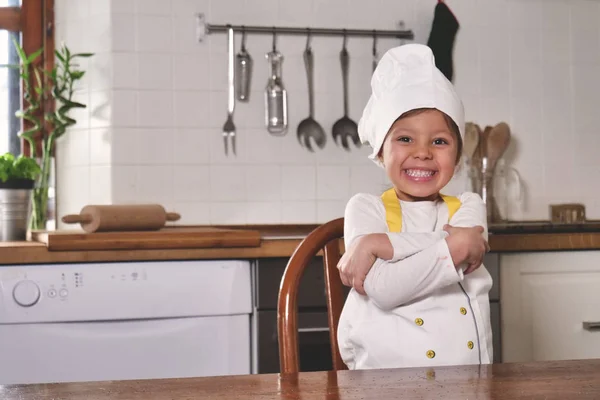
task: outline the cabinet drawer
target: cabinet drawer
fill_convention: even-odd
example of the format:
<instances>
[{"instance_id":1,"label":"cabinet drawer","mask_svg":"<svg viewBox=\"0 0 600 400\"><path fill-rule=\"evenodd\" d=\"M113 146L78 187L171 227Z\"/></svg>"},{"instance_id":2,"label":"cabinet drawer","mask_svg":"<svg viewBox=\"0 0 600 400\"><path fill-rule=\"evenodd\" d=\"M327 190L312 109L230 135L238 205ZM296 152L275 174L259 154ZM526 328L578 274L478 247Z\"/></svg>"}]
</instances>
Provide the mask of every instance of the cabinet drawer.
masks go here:
<instances>
[{"instance_id":1,"label":"cabinet drawer","mask_svg":"<svg viewBox=\"0 0 600 400\"><path fill-rule=\"evenodd\" d=\"M505 362L600 358L600 329L585 329L584 322L597 322L600 326L600 269L597 263L582 259L578 264L576 258L583 256L572 251L572 257L562 257L561 254L535 257L525 260L521 257L514 257L519 262L502 262L503 289L502 300L503 322L503 358ZM562 262L562 269L556 265ZM600 258L600 254L590 256Z\"/></svg>"},{"instance_id":2,"label":"cabinet drawer","mask_svg":"<svg viewBox=\"0 0 600 400\"><path fill-rule=\"evenodd\" d=\"M600 357L600 331L590 331L583 328L583 322L600 322L600 273L576 273L565 275L545 275L525 279L524 289L530 299L529 306L524 309L526 320L531 326L533 340L532 345L532 355L534 360L549 360L595 358Z\"/></svg>"}]
</instances>

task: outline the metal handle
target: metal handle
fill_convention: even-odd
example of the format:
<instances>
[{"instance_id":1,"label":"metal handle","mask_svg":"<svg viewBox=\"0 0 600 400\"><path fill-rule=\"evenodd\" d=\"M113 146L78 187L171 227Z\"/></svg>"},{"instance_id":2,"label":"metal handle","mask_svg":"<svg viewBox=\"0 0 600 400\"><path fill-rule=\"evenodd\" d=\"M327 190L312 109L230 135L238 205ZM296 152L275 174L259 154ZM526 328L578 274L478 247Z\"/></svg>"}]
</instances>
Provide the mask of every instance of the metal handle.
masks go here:
<instances>
[{"instance_id":1,"label":"metal handle","mask_svg":"<svg viewBox=\"0 0 600 400\"><path fill-rule=\"evenodd\" d=\"M325 332L329 332L329 327L314 327L310 328L299 328L298 331L300 333L308 333Z\"/></svg>"},{"instance_id":2,"label":"metal handle","mask_svg":"<svg viewBox=\"0 0 600 400\"><path fill-rule=\"evenodd\" d=\"M235 79L234 58L234 32L230 25L228 28L228 114L233 115L235 107L235 88L234 83Z\"/></svg>"},{"instance_id":3,"label":"metal handle","mask_svg":"<svg viewBox=\"0 0 600 400\"><path fill-rule=\"evenodd\" d=\"M349 54L346 48L346 37L344 37L344 42L343 47L340 53L340 60L342 72L343 86L344 115L344 116L348 116L348 76L349 58Z\"/></svg>"},{"instance_id":4,"label":"metal handle","mask_svg":"<svg viewBox=\"0 0 600 400\"><path fill-rule=\"evenodd\" d=\"M584 329L590 331L600 331L600 321L589 322L585 322L585 320L582 324Z\"/></svg>"},{"instance_id":5,"label":"metal handle","mask_svg":"<svg viewBox=\"0 0 600 400\"><path fill-rule=\"evenodd\" d=\"M313 93L313 55L310 47L307 47L304 52L304 57L303 55L306 70L308 87L309 99L309 117L313 117L314 112Z\"/></svg>"},{"instance_id":6,"label":"metal handle","mask_svg":"<svg viewBox=\"0 0 600 400\"><path fill-rule=\"evenodd\" d=\"M376 69L378 62L377 43L377 37L375 29L373 32L373 37L372 56L372 72L374 73Z\"/></svg>"}]
</instances>

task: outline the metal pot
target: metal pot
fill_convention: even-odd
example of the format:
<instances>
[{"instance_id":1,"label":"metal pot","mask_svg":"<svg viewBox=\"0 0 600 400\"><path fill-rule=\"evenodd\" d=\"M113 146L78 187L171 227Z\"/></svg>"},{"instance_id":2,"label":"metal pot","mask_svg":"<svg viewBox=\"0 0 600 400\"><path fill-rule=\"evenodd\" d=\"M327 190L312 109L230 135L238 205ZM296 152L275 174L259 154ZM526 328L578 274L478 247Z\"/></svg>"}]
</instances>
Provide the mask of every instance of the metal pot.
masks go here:
<instances>
[{"instance_id":1,"label":"metal pot","mask_svg":"<svg viewBox=\"0 0 600 400\"><path fill-rule=\"evenodd\" d=\"M34 184L34 180L19 179L15 179L4 182L0 182L0 242L13 241L23 241L27 239L28 220L31 203L31 194Z\"/></svg>"}]
</instances>

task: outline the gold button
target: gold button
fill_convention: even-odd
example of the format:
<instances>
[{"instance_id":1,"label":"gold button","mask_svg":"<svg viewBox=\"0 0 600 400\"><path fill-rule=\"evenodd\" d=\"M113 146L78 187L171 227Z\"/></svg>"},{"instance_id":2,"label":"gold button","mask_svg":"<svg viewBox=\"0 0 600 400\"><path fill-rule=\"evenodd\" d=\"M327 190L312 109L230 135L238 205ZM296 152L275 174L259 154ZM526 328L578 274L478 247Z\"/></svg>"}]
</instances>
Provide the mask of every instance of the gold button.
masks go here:
<instances>
[{"instance_id":1,"label":"gold button","mask_svg":"<svg viewBox=\"0 0 600 400\"><path fill-rule=\"evenodd\" d=\"M467 345L469 349L473 349L474 347L474 343L472 341L468 341Z\"/></svg>"},{"instance_id":2,"label":"gold button","mask_svg":"<svg viewBox=\"0 0 600 400\"><path fill-rule=\"evenodd\" d=\"M462 315L466 315L467 313L467 312L466 308L462 307L460 308L460 312Z\"/></svg>"},{"instance_id":3,"label":"gold button","mask_svg":"<svg viewBox=\"0 0 600 400\"><path fill-rule=\"evenodd\" d=\"M432 359L433 358L435 357L435 352L432 350L428 350L426 354L428 358Z\"/></svg>"},{"instance_id":4,"label":"gold button","mask_svg":"<svg viewBox=\"0 0 600 400\"><path fill-rule=\"evenodd\" d=\"M418 326L422 326L424 322L423 319L419 318L417 318L416 317L415 322Z\"/></svg>"}]
</instances>

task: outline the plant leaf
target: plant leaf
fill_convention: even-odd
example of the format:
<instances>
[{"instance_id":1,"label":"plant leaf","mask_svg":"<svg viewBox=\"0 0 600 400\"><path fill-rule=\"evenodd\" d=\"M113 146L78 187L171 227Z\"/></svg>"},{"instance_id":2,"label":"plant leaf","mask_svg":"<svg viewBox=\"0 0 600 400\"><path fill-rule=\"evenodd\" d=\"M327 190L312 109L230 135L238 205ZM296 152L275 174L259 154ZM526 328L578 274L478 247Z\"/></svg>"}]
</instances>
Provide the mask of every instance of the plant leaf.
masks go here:
<instances>
[{"instance_id":1,"label":"plant leaf","mask_svg":"<svg viewBox=\"0 0 600 400\"><path fill-rule=\"evenodd\" d=\"M14 178L28 179L35 180L41 172L41 169L35 159L21 155L16 159L14 161L12 173Z\"/></svg>"},{"instance_id":2,"label":"plant leaf","mask_svg":"<svg viewBox=\"0 0 600 400\"><path fill-rule=\"evenodd\" d=\"M34 69L34 72L38 87L39 88L43 88L42 79L40 72L38 69Z\"/></svg>"},{"instance_id":3,"label":"plant leaf","mask_svg":"<svg viewBox=\"0 0 600 400\"><path fill-rule=\"evenodd\" d=\"M85 71L72 71L71 73L71 77L75 80L81 79L85 74Z\"/></svg>"},{"instance_id":4,"label":"plant leaf","mask_svg":"<svg viewBox=\"0 0 600 400\"><path fill-rule=\"evenodd\" d=\"M27 61L27 57L24 50L20 45L18 41L13 36L12 39L14 45L17 51L19 57L22 62L26 63Z\"/></svg>"},{"instance_id":5,"label":"plant leaf","mask_svg":"<svg viewBox=\"0 0 600 400\"><path fill-rule=\"evenodd\" d=\"M65 106L69 107L70 108L84 108L87 106L84 104L68 100L65 99Z\"/></svg>"},{"instance_id":6,"label":"plant leaf","mask_svg":"<svg viewBox=\"0 0 600 400\"><path fill-rule=\"evenodd\" d=\"M59 50L55 50L55 56L60 60L58 61L64 62L65 60L63 56Z\"/></svg>"},{"instance_id":7,"label":"plant leaf","mask_svg":"<svg viewBox=\"0 0 600 400\"><path fill-rule=\"evenodd\" d=\"M43 51L43 48L41 48L32 53L27 57L27 63L31 63L40 56L40 55Z\"/></svg>"}]
</instances>

